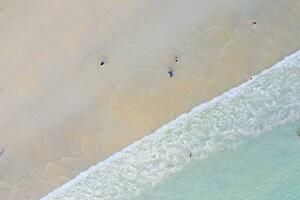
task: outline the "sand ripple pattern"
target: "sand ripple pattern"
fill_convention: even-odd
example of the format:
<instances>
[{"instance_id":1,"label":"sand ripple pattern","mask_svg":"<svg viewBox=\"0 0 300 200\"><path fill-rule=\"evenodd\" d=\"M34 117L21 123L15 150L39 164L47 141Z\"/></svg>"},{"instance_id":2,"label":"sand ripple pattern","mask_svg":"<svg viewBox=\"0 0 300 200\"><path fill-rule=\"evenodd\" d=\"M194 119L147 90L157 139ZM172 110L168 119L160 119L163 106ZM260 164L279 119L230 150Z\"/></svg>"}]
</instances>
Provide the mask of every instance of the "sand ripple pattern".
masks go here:
<instances>
[{"instance_id":1,"label":"sand ripple pattern","mask_svg":"<svg viewBox=\"0 0 300 200\"><path fill-rule=\"evenodd\" d=\"M251 80L237 87L210 101L195 108L190 112L182 115L157 130L152 134L131 145L102 162L92 167L42 199L47 200L99 199L104 200L112 200L129 199L148 188L161 182L179 170L193 159L203 159L211 154L227 148L233 148L242 143L246 137L255 136L280 123L299 119L300 115L300 51L298 51Z\"/></svg>"}]
</instances>

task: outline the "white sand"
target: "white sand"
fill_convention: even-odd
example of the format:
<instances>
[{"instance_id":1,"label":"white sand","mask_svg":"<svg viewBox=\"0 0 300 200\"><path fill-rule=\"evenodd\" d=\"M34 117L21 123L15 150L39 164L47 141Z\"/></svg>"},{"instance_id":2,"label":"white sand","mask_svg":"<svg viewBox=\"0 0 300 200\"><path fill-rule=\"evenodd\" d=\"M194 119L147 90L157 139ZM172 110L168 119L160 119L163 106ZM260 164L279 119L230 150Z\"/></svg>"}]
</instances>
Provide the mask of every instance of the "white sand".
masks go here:
<instances>
[{"instance_id":1,"label":"white sand","mask_svg":"<svg viewBox=\"0 0 300 200\"><path fill-rule=\"evenodd\" d=\"M138 195L148 193L157 189L164 191L164 183L174 179L173 175L178 172L187 170L195 160L199 160L211 157L215 154L232 149L242 148L243 144L248 143L250 138L256 137L279 125L300 119L300 50L299 50L263 72L242 84L212 99L193 108L190 112L182 114L159 128L153 133L138 140L115 154L91 167L44 197L40 200L72 200L76 199L85 200L122 200L145 199ZM170 196L163 195L153 196L153 199L185 199L191 199L185 195L179 195L175 193ZM275 164L270 161L270 165Z\"/></svg>"},{"instance_id":2,"label":"white sand","mask_svg":"<svg viewBox=\"0 0 300 200\"><path fill-rule=\"evenodd\" d=\"M135 140L142 137L176 116L240 83L294 51L300 47L300 0L250 0L202 0L179 1L171 0L142 0L63 1L3 0L0 3L0 68L0 147L7 147L0 159L0 199L37 199L91 165L119 150ZM170 80L167 72L170 67L174 68L175 76ZM98 66L103 59L107 62L102 68ZM179 62L174 62L174 56L178 54ZM252 20L258 21L256 25L251 24Z\"/></svg>"}]
</instances>

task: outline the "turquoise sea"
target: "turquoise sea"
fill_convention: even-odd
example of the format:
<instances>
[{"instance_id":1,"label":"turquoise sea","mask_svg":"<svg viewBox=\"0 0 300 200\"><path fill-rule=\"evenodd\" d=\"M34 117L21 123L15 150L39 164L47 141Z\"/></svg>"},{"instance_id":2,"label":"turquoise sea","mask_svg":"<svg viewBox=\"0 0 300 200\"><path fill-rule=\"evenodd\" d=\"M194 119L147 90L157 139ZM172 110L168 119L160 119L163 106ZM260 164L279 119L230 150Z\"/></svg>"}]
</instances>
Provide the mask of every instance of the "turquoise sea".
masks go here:
<instances>
[{"instance_id":1,"label":"turquoise sea","mask_svg":"<svg viewBox=\"0 0 300 200\"><path fill-rule=\"evenodd\" d=\"M43 200L73 200L77 199L84 200L189 200L286 200L300 199L300 136L300 88L300 52L299 50L245 83L207 102L196 107L188 113L185 113L158 129L153 133L136 142L77 176L77 177L44 197Z\"/></svg>"},{"instance_id":2,"label":"turquoise sea","mask_svg":"<svg viewBox=\"0 0 300 200\"><path fill-rule=\"evenodd\" d=\"M150 189L137 198L139 200L232 200L296 200L300 199L300 135L300 120L294 122L290 122L277 126L255 138L249 138L246 143L235 149L220 152L206 159L193 161L186 166L182 171L171 177L164 182Z\"/></svg>"}]
</instances>

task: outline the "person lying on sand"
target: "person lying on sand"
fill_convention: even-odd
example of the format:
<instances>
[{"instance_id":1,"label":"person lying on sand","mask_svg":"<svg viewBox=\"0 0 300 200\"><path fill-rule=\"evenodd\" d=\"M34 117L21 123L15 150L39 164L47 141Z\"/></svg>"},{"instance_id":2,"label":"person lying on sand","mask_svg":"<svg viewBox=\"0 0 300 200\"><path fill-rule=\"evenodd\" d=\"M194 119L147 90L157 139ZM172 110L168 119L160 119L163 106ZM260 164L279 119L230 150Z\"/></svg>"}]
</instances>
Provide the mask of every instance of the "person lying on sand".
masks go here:
<instances>
[{"instance_id":1,"label":"person lying on sand","mask_svg":"<svg viewBox=\"0 0 300 200\"><path fill-rule=\"evenodd\" d=\"M169 69L168 73L170 77L173 77L174 75L173 69Z\"/></svg>"}]
</instances>

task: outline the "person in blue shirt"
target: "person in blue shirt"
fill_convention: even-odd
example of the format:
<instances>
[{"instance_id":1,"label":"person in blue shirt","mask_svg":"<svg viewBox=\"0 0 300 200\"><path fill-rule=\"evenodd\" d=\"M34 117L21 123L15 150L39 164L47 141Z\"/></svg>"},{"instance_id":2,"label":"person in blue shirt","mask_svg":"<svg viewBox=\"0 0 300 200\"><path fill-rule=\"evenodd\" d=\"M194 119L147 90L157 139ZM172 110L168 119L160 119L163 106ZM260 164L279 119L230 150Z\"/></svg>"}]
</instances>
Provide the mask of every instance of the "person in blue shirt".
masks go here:
<instances>
[{"instance_id":1,"label":"person in blue shirt","mask_svg":"<svg viewBox=\"0 0 300 200\"><path fill-rule=\"evenodd\" d=\"M170 77L173 77L174 76L174 72L173 69L169 69L168 73Z\"/></svg>"}]
</instances>

